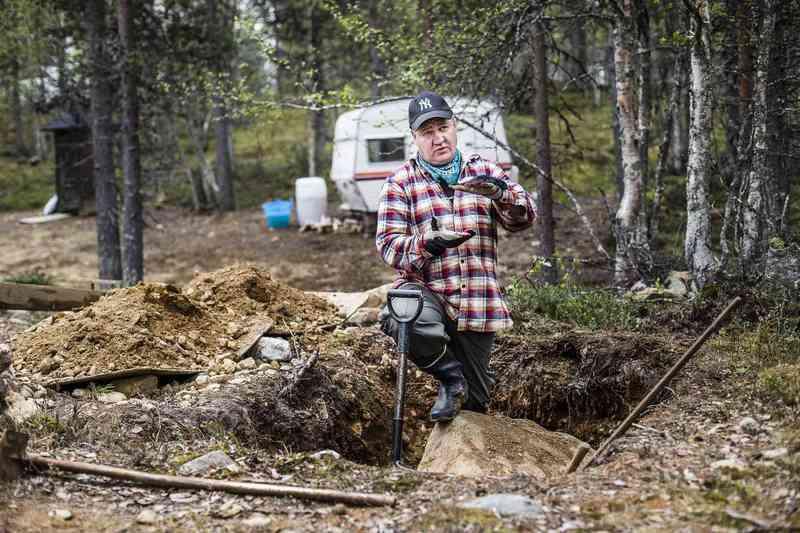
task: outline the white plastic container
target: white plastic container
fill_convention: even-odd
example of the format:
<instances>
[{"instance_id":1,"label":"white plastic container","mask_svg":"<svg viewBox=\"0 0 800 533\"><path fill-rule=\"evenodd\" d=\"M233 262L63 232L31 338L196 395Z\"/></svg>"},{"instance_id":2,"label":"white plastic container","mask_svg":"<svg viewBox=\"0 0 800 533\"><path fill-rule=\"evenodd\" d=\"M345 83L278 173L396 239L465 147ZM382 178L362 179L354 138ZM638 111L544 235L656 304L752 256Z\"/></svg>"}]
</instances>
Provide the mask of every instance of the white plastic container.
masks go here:
<instances>
[{"instance_id":1,"label":"white plastic container","mask_svg":"<svg viewBox=\"0 0 800 533\"><path fill-rule=\"evenodd\" d=\"M316 224L320 223L326 214L327 204L327 190L325 180L321 177L302 177L295 180L295 203L297 215L297 220L299 225Z\"/></svg>"}]
</instances>

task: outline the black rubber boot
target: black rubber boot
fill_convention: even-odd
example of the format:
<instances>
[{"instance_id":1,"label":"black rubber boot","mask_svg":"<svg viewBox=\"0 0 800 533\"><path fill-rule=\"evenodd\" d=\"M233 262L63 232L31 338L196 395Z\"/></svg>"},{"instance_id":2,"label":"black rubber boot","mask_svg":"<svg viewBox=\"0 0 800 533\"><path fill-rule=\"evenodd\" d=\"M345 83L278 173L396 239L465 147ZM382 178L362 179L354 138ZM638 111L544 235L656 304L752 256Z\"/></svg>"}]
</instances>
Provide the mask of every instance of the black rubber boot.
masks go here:
<instances>
[{"instance_id":1,"label":"black rubber boot","mask_svg":"<svg viewBox=\"0 0 800 533\"><path fill-rule=\"evenodd\" d=\"M436 422L450 421L458 414L467 396L467 383L462 372L462 365L449 351L428 371L440 382L438 396L430 414L431 421Z\"/></svg>"}]
</instances>

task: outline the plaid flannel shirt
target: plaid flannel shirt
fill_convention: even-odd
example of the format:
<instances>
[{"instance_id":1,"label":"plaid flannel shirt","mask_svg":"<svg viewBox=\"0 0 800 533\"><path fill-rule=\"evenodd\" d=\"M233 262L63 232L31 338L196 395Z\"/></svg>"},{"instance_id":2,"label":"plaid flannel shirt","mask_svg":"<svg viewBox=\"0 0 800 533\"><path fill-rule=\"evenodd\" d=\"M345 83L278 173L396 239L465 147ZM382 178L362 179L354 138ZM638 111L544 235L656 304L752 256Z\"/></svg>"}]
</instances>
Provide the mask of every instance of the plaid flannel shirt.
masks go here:
<instances>
[{"instance_id":1,"label":"plaid flannel shirt","mask_svg":"<svg viewBox=\"0 0 800 533\"><path fill-rule=\"evenodd\" d=\"M512 326L511 317L496 278L497 222L510 231L520 231L532 226L536 214L533 199L520 185L510 180L499 165L474 154L462 164L459 184L481 174L505 180L509 185L499 200L455 190L452 198L447 197L441 184L427 173L412 159L390 176L383 186L378 211L376 245L384 261L398 271L399 277L394 286L410 281L422 283L441 298L450 318L457 322L458 330L492 332ZM476 235L458 247L447 249L442 256L434 257L423 247L422 235L431 228L434 215L438 220L440 229L459 231L474 230Z\"/></svg>"}]
</instances>

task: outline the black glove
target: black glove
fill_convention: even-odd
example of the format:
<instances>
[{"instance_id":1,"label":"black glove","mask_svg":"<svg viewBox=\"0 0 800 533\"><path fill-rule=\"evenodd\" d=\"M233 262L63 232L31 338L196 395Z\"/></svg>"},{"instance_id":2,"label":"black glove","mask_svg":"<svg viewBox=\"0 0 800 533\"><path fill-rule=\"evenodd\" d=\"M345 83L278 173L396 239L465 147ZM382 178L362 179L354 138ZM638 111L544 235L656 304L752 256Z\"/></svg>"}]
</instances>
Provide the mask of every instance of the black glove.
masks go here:
<instances>
[{"instance_id":1,"label":"black glove","mask_svg":"<svg viewBox=\"0 0 800 533\"><path fill-rule=\"evenodd\" d=\"M498 200L502 197L503 191L508 190L508 183L501 179L485 175L482 175L473 177L461 184L454 185L452 189L484 196L494 200Z\"/></svg>"},{"instance_id":2,"label":"black glove","mask_svg":"<svg viewBox=\"0 0 800 533\"><path fill-rule=\"evenodd\" d=\"M458 232L447 230L432 230L424 233L422 237L423 247L431 254L435 256L439 256L443 254L447 248L453 248L459 246L476 234L472 229L465 232Z\"/></svg>"}]
</instances>

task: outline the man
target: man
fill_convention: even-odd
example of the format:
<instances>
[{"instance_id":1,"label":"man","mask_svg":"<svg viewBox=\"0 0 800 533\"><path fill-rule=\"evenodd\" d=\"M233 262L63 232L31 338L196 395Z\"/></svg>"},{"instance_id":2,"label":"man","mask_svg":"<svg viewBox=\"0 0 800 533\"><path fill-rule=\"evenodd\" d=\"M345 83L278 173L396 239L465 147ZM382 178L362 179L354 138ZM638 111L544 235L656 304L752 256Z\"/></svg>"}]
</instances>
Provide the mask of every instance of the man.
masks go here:
<instances>
[{"instance_id":1,"label":"man","mask_svg":"<svg viewBox=\"0 0 800 533\"><path fill-rule=\"evenodd\" d=\"M509 231L524 230L532 225L535 215L533 199L519 184L512 182L498 165L475 155L465 158L457 148L457 127L451 108L440 95L423 91L409 102L409 123L418 154L389 177L383 187L379 204L376 245L384 261L399 272L395 287L422 290L424 299L423 310L411 333L410 358L420 369L433 375L440 383L438 396L430 414L432 422L452 420L462 408L486 413L494 378L488 363L496 331L513 325L496 278L497 222ZM383 331L397 339L399 327L385 310L381 317Z\"/></svg>"}]
</instances>

